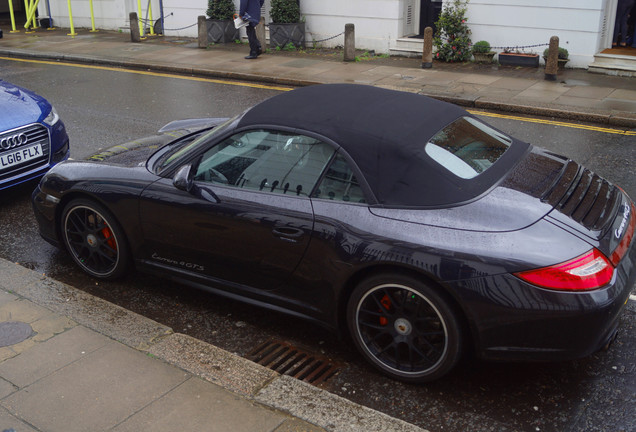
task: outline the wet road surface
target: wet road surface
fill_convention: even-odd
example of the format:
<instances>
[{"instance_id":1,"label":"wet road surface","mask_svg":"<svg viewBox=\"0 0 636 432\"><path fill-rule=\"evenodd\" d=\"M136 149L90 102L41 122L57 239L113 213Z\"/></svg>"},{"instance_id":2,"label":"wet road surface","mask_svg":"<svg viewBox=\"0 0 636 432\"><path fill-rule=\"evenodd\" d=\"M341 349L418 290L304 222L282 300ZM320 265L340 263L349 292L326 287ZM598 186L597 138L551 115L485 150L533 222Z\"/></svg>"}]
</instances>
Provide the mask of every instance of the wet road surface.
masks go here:
<instances>
[{"instance_id":1,"label":"wet road surface","mask_svg":"<svg viewBox=\"0 0 636 432\"><path fill-rule=\"evenodd\" d=\"M105 283L84 275L64 252L59 251L39 238L30 207L29 195L35 184L30 184L0 195L0 256L33 269L172 327L175 331L187 334L243 356L260 344L271 339L283 340L312 352L323 354L342 365L340 372L321 386L354 401L434 431L636 431L636 331L636 301L631 300L622 316L618 337L611 349L578 361L559 363L487 363L468 357L444 380L426 385L409 385L393 381L378 374L365 363L349 343L318 327L301 320L188 288L154 276L132 273L121 281ZM232 115L277 92L191 82L159 77L126 77L122 73L87 71L77 72L51 66L22 65L0 62L3 78L34 89L55 104L69 130L74 158L81 159L107 147L152 133L169 120L182 118ZM519 138L568 155L623 187L632 197L636 197L636 145L633 137L493 118L484 120Z\"/></svg>"}]
</instances>

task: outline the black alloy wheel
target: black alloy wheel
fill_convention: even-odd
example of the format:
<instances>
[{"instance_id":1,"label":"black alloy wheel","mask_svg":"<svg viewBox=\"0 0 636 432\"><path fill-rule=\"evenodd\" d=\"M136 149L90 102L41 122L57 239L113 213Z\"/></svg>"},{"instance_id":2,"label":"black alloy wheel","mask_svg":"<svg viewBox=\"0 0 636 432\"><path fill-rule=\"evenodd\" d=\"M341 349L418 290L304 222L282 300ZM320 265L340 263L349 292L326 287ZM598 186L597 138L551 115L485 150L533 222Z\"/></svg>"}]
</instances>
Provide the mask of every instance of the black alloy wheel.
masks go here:
<instances>
[{"instance_id":1,"label":"black alloy wheel","mask_svg":"<svg viewBox=\"0 0 636 432\"><path fill-rule=\"evenodd\" d=\"M86 272L95 277L103 279L115 279L122 276L127 268L129 257L128 249L124 237L123 232L111 214L102 206L92 201L85 199L78 199L72 201L65 207L61 221L64 244L77 264Z\"/></svg>"},{"instance_id":2,"label":"black alloy wheel","mask_svg":"<svg viewBox=\"0 0 636 432\"><path fill-rule=\"evenodd\" d=\"M439 379L453 368L461 356L462 337L459 322L454 311L437 291L426 284L413 278L397 274L388 274L372 277L359 284L353 292L348 304L347 315L349 330L358 349L374 366L393 378L408 382L426 382Z\"/></svg>"}]
</instances>

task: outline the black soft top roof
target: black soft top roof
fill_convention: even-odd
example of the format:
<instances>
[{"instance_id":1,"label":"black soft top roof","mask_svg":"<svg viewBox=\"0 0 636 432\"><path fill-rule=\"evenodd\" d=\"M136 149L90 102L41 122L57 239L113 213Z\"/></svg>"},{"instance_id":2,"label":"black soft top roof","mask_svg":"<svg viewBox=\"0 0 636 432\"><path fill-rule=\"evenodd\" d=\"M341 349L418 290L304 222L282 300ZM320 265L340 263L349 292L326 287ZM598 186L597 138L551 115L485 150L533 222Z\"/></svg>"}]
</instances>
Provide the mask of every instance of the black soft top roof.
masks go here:
<instances>
[{"instance_id":1,"label":"black soft top roof","mask_svg":"<svg viewBox=\"0 0 636 432\"><path fill-rule=\"evenodd\" d=\"M460 179L428 157L424 150L424 146L432 136L445 126L462 116L471 116L466 111L454 105L420 95L362 85L344 84L328 84L305 87L275 96L257 105L245 113L237 127L264 126L279 126L313 132L328 138L338 144L353 159L372 190L379 204L394 206L435 207L453 205L469 200L484 192L502 176L502 169L495 169L499 163L480 175L470 180Z\"/></svg>"}]
</instances>

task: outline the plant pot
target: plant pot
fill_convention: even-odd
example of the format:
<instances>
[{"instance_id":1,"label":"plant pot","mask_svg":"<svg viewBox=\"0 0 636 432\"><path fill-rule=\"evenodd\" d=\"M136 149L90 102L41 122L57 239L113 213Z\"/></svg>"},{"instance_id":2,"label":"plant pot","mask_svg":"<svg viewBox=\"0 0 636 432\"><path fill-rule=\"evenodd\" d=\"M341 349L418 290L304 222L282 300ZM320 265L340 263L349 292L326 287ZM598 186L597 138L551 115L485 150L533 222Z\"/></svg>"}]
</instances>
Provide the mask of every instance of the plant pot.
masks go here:
<instances>
[{"instance_id":1,"label":"plant pot","mask_svg":"<svg viewBox=\"0 0 636 432\"><path fill-rule=\"evenodd\" d=\"M503 53L499 53L498 60L501 65L515 66L530 67L535 67L535 68L539 66L539 54L509 53Z\"/></svg>"},{"instance_id":2,"label":"plant pot","mask_svg":"<svg viewBox=\"0 0 636 432\"><path fill-rule=\"evenodd\" d=\"M226 20L206 19L207 27L208 43L231 43L240 38L240 34L238 29L236 29L232 20Z\"/></svg>"},{"instance_id":3,"label":"plant pot","mask_svg":"<svg viewBox=\"0 0 636 432\"><path fill-rule=\"evenodd\" d=\"M496 54L495 52L491 52L483 53L473 52L473 55L475 62L480 63L492 63L494 55Z\"/></svg>"},{"instance_id":4,"label":"plant pot","mask_svg":"<svg viewBox=\"0 0 636 432\"><path fill-rule=\"evenodd\" d=\"M305 23L278 24L270 23L269 28L270 47L274 49L278 47L282 48L291 43L297 48L305 48Z\"/></svg>"},{"instance_id":5,"label":"plant pot","mask_svg":"<svg viewBox=\"0 0 636 432\"><path fill-rule=\"evenodd\" d=\"M570 59L559 59L561 58L557 59L558 63L558 67L557 65L558 70L562 70L565 69L565 66L569 60ZM543 56L544 61L547 63L547 57L545 56Z\"/></svg>"}]
</instances>

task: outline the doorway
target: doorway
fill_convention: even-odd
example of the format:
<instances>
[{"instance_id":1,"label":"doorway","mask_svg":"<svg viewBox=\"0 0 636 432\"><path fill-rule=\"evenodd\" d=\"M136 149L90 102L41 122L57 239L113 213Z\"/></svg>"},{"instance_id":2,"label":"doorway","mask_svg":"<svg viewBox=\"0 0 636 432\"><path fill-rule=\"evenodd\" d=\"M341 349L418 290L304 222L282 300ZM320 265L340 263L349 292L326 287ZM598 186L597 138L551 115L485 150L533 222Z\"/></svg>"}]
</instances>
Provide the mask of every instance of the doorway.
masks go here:
<instances>
[{"instance_id":1,"label":"doorway","mask_svg":"<svg viewBox=\"0 0 636 432\"><path fill-rule=\"evenodd\" d=\"M425 28L429 26L433 28L433 33L437 32L436 31L435 22L437 21L442 10L443 0L421 0L420 11L419 33L418 34L419 36L423 36Z\"/></svg>"},{"instance_id":2,"label":"doorway","mask_svg":"<svg viewBox=\"0 0 636 432\"><path fill-rule=\"evenodd\" d=\"M603 27L604 32L601 44L601 53L615 55L636 57L636 4L632 5L631 9L627 10L619 10L618 0L607 0L606 7L606 16L609 21ZM627 27L619 27L619 23L621 16L626 19ZM621 46L622 38L621 32L625 32L626 44Z\"/></svg>"}]
</instances>

